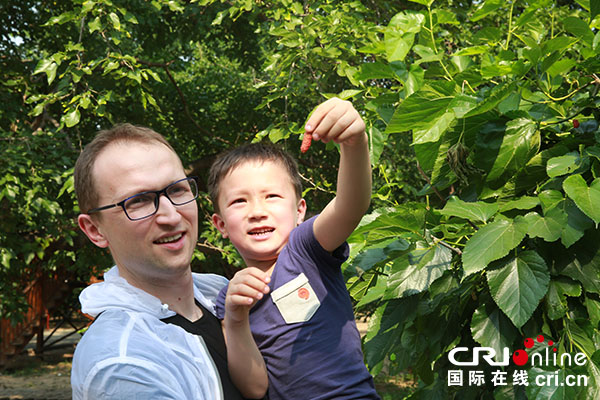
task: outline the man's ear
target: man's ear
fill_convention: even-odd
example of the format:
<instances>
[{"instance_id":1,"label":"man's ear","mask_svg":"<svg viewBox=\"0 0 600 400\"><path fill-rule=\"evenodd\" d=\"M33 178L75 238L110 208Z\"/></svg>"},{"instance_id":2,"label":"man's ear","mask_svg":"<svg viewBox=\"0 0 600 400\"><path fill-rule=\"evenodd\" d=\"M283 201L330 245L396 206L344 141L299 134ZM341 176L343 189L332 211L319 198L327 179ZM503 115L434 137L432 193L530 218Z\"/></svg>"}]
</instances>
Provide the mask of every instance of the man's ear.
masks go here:
<instances>
[{"instance_id":1,"label":"man's ear","mask_svg":"<svg viewBox=\"0 0 600 400\"><path fill-rule=\"evenodd\" d=\"M297 225L301 224L304 220L305 215L306 213L307 207L305 199L302 198L298 203L297 210L297 221L296 225Z\"/></svg>"},{"instance_id":2,"label":"man's ear","mask_svg":"<svg viewBox=\"0 0 600 400\"><path fill-rule=\"evenodd\" d=\"M211 221L212 219L212 224L217 228L224 238L228 238L227 230L225 225L225 221L223 220L219 214L215 213L212 216Z\"/></svg>"},{"instance_id":3,"label":"man's ear","mask_svg":"<svg viewBox=\"0 0 600 400\"><path fill-rule=\"evenodd\" d=\"M96 221L94 221L90 215L86 214L80 214L78 217L78 224L80 228L90 240L93 243L100 248L104 248L108 247L109 243L107 239L101 231Z\"/></svg>"}]
</instances>

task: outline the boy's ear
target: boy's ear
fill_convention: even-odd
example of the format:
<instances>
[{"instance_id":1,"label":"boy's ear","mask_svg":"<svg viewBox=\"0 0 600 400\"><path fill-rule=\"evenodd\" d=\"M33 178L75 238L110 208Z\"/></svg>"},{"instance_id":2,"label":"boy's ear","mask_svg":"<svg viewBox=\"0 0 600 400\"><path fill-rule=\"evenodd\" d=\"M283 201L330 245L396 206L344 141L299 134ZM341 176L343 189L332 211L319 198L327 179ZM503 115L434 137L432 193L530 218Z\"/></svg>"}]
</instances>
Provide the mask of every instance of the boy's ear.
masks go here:
<instances>
[{"instance_id":1,"label":"boy's ear","mask_svg":"<svg viewBox=\"0 0 600 400\"><path fill-rule=\"evenodd\" d=\"M219 214L215 213L212 216L211 221L212 219L212 224L217 228L224 238L228 238L227 230L225 225L225 221L221 218Z\"/></svg>"},{"instance_id":2,"label":"boy's ear","mask_svg":"<svg viewBox=\"0 0 600 400\"><path fill-rule=\"evenodd\" d=\"M108 247L109 242L102 232L96 221L94 221L90 215L86 214L80 214L78 217L78 224L80 228L90 240L93 243L100 248L104 248Z\"/></svg>"},{"instance_id":3,"label":"boy's ear","mask_svg":"<svg viewBox=\"0 0 600 400\"><path fill-rule=\"evenodd\" d=\"M305 215L306 213L307 207L305 199L302 198L298 203L297 210L297 225L301 224L304 220Z\"/></svg>"}]
</instances>

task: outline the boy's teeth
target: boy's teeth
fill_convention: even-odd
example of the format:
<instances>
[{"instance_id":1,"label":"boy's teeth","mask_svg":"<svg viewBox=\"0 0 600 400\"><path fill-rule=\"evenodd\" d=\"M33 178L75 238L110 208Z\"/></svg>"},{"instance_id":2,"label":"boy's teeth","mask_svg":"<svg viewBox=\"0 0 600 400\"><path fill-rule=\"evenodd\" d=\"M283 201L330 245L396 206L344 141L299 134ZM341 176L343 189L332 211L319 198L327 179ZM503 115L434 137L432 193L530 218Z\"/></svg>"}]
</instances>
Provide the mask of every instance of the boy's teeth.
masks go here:
<instances>
[{"instance_id":1,"label":"boy's teeth","mask_svg":"<svg viewBox=\"0 0 600 400\"><path fill-rule=\"evenodd\" d=\"M275 229L270 228L265 229L252 231L249 233L253 235L258 235L268 233L273 231Z\"/></svg>"},{"instance_id":2,"label":"boy's teeth","mask_svg":"<svg viewBox=\"0 0 600 400\"><path fill-rule=\"evenodd\" d=\"M180 237L181 239L182 234L178 234L173 236L163 238L156 241L158 243L166 243L178 240Z\"/></svg>"}]
</instances>

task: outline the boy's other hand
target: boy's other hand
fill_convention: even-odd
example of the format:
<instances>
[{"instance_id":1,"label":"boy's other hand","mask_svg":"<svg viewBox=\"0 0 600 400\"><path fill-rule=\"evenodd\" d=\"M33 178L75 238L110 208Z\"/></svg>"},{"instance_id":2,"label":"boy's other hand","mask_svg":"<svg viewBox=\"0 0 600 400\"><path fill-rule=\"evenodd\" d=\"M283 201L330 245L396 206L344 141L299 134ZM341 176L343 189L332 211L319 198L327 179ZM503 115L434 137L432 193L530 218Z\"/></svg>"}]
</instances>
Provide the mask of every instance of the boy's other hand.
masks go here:
<instances>
[{"instance_id":1,"label":"boy's other hand","mask_svg":"<svg viewBox=\"0 0 600 400\"><path fill-rule=\"evenodd\" d=\"M246 319L249 311L252 306L265 295L269 293L270 289L268 285L270 281L270 276L257 268L253 267L247 267L237 272L231 280L230 280L225 300L226 318L231 318L231 322L240 322Z\"/></svg>"},{"instance_id":2,"label":"boy's other hand","mask_svg":"<svg viewBox=\"0 0 600 400\"><path fill-rule=\"evenodd\" d=\"M320 140L326 143L332 140L336 143L353 145L359 143L366 143L365 123L353 106L351 102L339 99L334 97L320 104L314 111L306 123L305 128L307 133L311 133L314 140Z\"/></svg>"}]
</instances>

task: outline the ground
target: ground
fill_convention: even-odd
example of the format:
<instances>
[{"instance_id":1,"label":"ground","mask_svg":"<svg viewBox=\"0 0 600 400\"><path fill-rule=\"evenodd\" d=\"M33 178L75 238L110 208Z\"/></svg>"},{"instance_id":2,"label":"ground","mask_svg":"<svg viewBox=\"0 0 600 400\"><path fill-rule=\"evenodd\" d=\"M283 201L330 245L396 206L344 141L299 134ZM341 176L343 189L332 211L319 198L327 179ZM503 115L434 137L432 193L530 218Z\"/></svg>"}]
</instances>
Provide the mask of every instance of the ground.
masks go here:
<instances>
[{"instance_id":1,"label":"ground","mask_svg":"<svg viewBox=\"0 0 600 400\"><path fill-rule=\"evenodd\" d=\"M33 350L34 346L33 340L23 353L11 360L6 369L0 372L0 400L16 399L39 400L43 399L52 400L71 399L70 374L73 353L79 334L76 333L50 346L42 356L36 356ZM47 343L51 343L72 331L64 329L58 329Z\"/></svg>"},{"instance_id":2,"label":"ground","mask_svg":"<svg viewBox=\"0 0 600 400\"><path fill-rule=\"evenodd\" d=\"M33 350L34 346L34 340L22 354L12 360L8 368L0 372L0 400L56 400L71 399L70 374L73 352L80 335L76 333L51 346L45 351L43 357L36 356ZM376 380L376 387L384 400L399 400L410 394L413 384L397 377L391 377ZM65 329L58 329L47 343L51 343L73 331ZM366 331L366 323L359 322L358 327L362 334ZM46 338L51 331L46 331Z\"/></svg>"}]
</instances>

